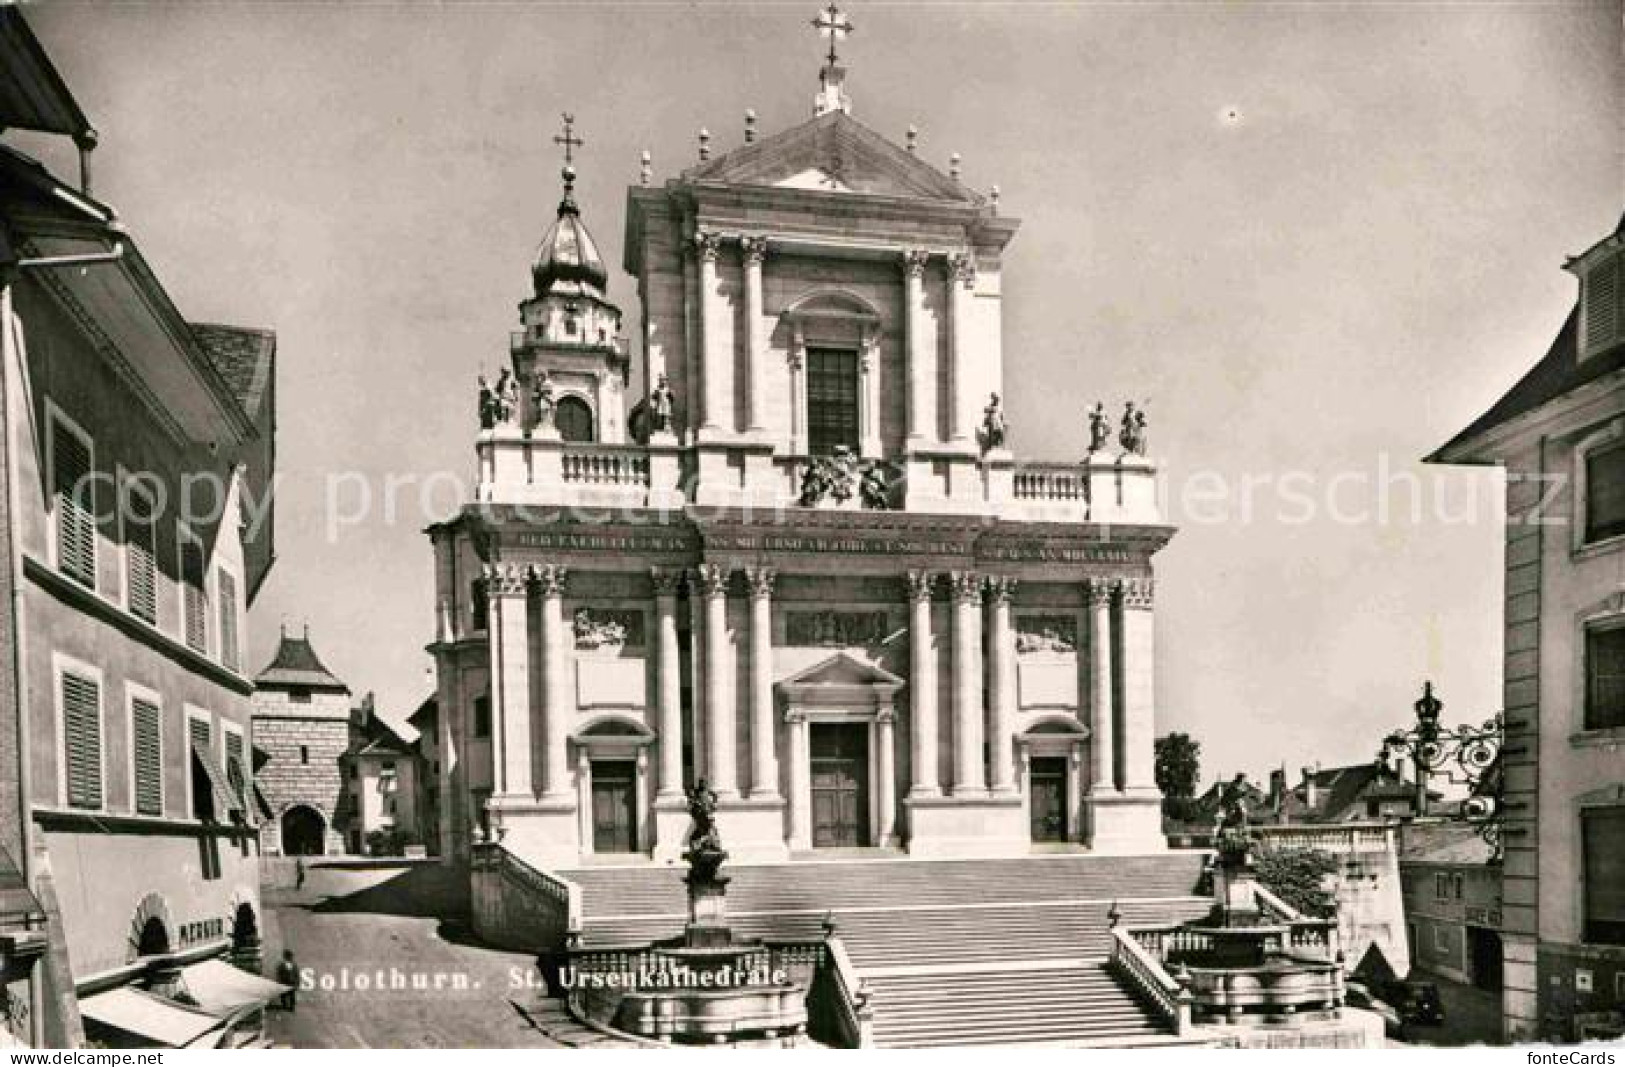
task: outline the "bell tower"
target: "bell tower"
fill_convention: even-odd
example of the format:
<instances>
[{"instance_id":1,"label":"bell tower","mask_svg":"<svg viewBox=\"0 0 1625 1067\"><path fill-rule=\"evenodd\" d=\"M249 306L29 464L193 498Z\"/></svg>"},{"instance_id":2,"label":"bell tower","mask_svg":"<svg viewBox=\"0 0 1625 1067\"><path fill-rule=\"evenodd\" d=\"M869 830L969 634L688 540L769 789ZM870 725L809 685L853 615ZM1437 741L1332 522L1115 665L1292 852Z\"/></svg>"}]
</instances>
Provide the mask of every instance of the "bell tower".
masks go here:
<instances>
[{"instance_id":1,"label":"bell tower","mask_svg":"<svg viewBox=\"0 0 1625 1067\"><path fill-rule=\"evenodd\" d=\"M623 443L626 439L625 396L630 364L621 335L621 311L607 299L607 271L597 245L586 228L574 197L573 151L585 142L575 134L573 115L563 114L563 132L553 140L564 148L563 191L555 221L542 240L532 264L533 295L519 304L522 328L511 336L510 354L522 397L519 406L521 425L539 437L558 436L567 441Z\"/></svg>"}]
</instances>

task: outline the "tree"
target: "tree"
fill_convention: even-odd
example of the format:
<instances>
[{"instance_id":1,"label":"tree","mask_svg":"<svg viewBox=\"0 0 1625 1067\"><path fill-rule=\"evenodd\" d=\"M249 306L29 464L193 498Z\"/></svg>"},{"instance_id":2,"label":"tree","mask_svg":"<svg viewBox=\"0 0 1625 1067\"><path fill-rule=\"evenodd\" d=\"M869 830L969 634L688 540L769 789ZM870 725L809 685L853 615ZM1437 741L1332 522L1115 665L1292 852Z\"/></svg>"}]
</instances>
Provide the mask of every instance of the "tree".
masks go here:
<instances>
[{"instance_id":1,"label":"tree","mask_svg":"<svg viewBox=\"0 0 1625 1067\"><path fill-rule=\"evenodd\" d=\"M1154 743L1155 765L1155 781L1164 796L1171 799L1188 800L1194 798L1200 779L1200 744L1184 732L1175 732L1156 739Z\"/></svg>"},{"instance_id":2,"label":"tree","mask_svg":"<svg viewBox=\"0 0 1625 1067\"><path fill-rule=\"evenodd\" d=\"M1259 883L1286 903L1308 917L1325 919L1334 916L1337 907L1335 891L1327 885L1338 868L1336 857L1327 852L1311 849L1274 850L1261 849L1253 853L1254 873Z\"/></svg>"}]
</instances>

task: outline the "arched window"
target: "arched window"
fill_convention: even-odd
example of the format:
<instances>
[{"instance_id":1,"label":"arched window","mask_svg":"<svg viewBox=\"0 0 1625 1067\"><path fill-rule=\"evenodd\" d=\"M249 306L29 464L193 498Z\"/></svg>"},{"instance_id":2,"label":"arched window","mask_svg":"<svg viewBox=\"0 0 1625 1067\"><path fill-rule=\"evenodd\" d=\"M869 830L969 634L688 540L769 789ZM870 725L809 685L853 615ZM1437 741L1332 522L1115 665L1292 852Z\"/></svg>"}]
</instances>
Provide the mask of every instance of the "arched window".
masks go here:
<instances>
[{"instance_id":1,"label":"arched window","mask_svg":"<svg viewBox=\"0 0 1625 1067\"><path fill-rule=\"evenodd\" d=\"M566 396L557 401L556 414L556 425L561 438L567 442L590 442L595 440L592 410L584 400L573 396Z\"/></svg>"}]
</instances>

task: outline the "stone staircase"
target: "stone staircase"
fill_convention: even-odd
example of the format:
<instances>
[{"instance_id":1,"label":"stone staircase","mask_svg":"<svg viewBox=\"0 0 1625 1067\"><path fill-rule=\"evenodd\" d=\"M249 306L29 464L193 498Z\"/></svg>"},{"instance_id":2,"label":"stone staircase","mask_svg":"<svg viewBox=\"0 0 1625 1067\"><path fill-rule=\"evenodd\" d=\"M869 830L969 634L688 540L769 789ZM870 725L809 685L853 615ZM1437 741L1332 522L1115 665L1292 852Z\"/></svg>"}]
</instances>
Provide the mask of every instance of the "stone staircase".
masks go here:
<instances>
[{"instance_id":1,"label":"stone staircase","mask_svg":"<svg viewBox=\"0 0 1625 1067\"><path fill-rule=\"evenodd\" d=\"M728 914L738 936L749 938L816 939L827 913L873 997L875 1044L896 1047L1009 1044L1115 1045L1168 1043L1174 1039L1168 1026L1103 967L1110 940L1108 912L1115 901L1126 925L1175 922L1205 914L1211 901L1193 894L1203 861L1199 853L1145 857L1041 856L988 860L883 859L729 867ZM583 940L588 947L638 943L680 934L686 916L681 867L590 867L560 872L582 888Z\"/></svg>"}]
</instances>

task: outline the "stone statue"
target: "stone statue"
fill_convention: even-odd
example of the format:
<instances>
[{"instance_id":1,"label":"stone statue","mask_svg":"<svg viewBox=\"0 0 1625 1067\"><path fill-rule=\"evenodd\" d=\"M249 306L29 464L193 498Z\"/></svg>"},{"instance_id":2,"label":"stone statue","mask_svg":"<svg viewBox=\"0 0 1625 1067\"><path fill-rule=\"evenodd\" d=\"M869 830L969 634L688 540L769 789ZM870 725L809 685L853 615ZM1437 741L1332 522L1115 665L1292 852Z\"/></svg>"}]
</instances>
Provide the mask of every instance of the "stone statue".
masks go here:
<instances>
[{"instance_id":1,"label":"stone statue","mask_svg":"<svg viewBox=\"0 0 1625 1067\"><path fill-rule=\"evenodd\" d=\"M1000 396L997 392L990 394L990 401L984 410L984 417L980 436L983 450L988 451L1004 447L1006 436L1007 426Z\"/></svg>"},{"instance_id":2,"label":"stone statue","mask_svg":"<svg viewBox=\"0 0 1625 1067\"><path fill-rule=\"evenodd\" d=\"M889 510L891 506L891 479L883 464L873 463L864 471L859 486L859 493L863 508L871 510Z\"/></svg>"},{"instance_id":3,"label":"stone statue","mask_svg":"<svg viewBox=\"0 0 1625 1067\"><path fill-rule=\"evenodd\" d=\"M487 378L482 373L478 379L479 387L478 398L479 425L482 430L488 430L493 428L497 420L497 398Z\"/></svg>"},{"instance_id":4,"label":"stone statue","mask_svg":"<svg viewBox=\"0 0 1625 1067\"><path fill-rule=\"evenodd\" d=\"M1108 445L1110 438L1110 424L1103 403L1097 402L1093 409L1089 414L1089 427L1090 437L1089 452L1093 454L1103 451Z\"/></svg>"},{"instance_id":5,"label":"stone statue","mask_svg":"<svg viewBox=\"0 0 1625 1067\"><path fill-rule=\"evenodd\" d=\"M1144 455L1147 445L1147 422L1145 412L1141 409L1137 408L1133 401L1127 401L1123 415L1119 440L1126 454Z\"/></svg>"},{"instance_id":6,"label":"stone statue","mask_svg":"<svg viewBox=\"0 0 1625 1067\"><path fill-rule=\"evenodd\" d=\"M554 422L555 404L554 388L548 370L538 370L532 386L532 401L536 419L536 426L542 428L551 428Z\"/></svg>"},{"instance_id":7,"label":"stone statue","mask_svg":"<svg viewBox=\"0 0 1625 1067\"><path fill-rule=\"evenodd\" d=\"M650 394L648 408L650 423L650 431L654 433L670 433L673 429L674 405L674 395L667 376L662 374L655 389Z\"/></svg>"},{"instance_id":8,"label":"stone statue","mask_svg":"<svg viewBox=\"0 0 1625 1067\"><path fill-rule=\"evenodd\" d=\"M512 421L517 411L518 403L518 379L505 367L500 373L494 389L493 398L493 409L494 422L507 424Z\"/></svg>"},{"instance_id":9,"label":"stone statue","mask_svg":"<svg viewBox=\"0 0 1625 1067\"><path fill-rule=\"evenodd\" d=\"M1249 821L1248 804L1248 790L1245 774L1239 773L1222 789L1218 815L1215 828L1215 846L1221 857L1230 860L1244 860L1250 849L1252 835Z\"/></svg>"},{"instance_id":10,"label":"stone statue","mask_svg":"<svg viewBox=\"0 0 1625 1067\"><path fill-rule=\"evenodd\" d=\"M687 793L687 804L692 823L688 836L685 857L690 865L690 879L703 882L714 881L727 852L723 850L715 818L718 800L717 795L710 787L707 780L702 778Z\"/></svg>"}]
</instances>

